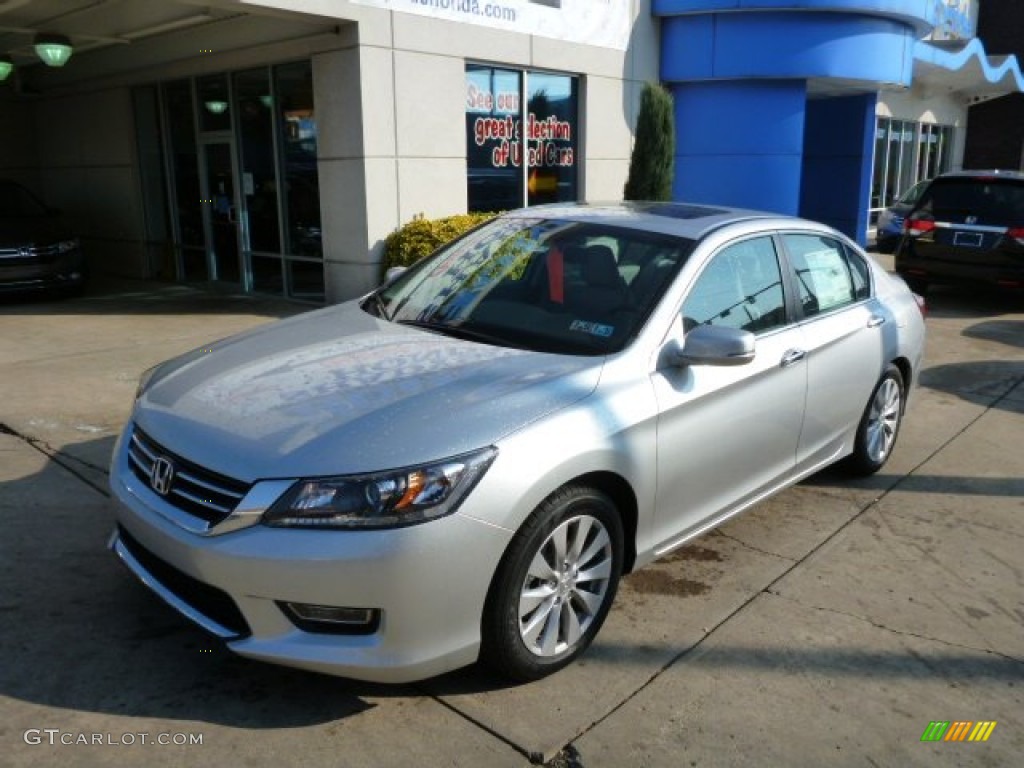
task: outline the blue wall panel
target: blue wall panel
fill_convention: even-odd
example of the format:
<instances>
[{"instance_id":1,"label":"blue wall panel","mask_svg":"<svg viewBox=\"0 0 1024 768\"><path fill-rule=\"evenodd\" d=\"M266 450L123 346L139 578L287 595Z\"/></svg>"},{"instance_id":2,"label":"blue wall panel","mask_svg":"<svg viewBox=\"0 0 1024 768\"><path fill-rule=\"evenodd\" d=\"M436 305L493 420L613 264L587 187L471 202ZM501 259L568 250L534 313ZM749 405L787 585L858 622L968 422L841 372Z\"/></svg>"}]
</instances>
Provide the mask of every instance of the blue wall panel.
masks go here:
<instances>
[{"instance_id":1,"label":"blue wall panel","mask_svg":"<svg viewBox=\"0 0 1024 768\"><path fill-rule=\"evenodd\" d=\"M866 228L873 146L874 110L880 84L911 85L915 42L948 11L943 0L652 0L652 13L661 18L661 76L675 97L677 156L673 195L678 200L750 207L824 220L862 242ZM807 101L808 81L826 85L831 81L850 96Z\"/></svg>"},{"instance_id":2,"label":"blue wall panel","mask_svg":"<svg viewBox=\"0 0 1024 768\"><path fill-rule=\"evenodd\" d=\"M676 176L673 188L673 199L763 209L796 215L799 210L804 124L805 84L801 81L731 81L681 84L671 86L675 101L676 133Z\"/></svg>"},{"instance_id":3,"label":"blue wall panel","mask_svg":"<svg viewBox=\"0 0 1024 768\"><path fill-rule=\"evenodd\" d=\"M845 97L808 100L804 144L800 204L800 216L827 223L863 244L867 227L869 190L871 178L874 140L876 94L865 94Z\"/></svg>"},{"instance_id":4,"label":"blue wall panel","mask_svg":"<svg viewBox=\"0 0 1024 768\"><path fill-rule=\"evenodd\" d=\"M774 10L790 12L807 12L822 11L864 16L877 16L894 19L906 25L914 27L916 36L922 36L935 26L940 24L951 12L944 0L652 0L652 15L664 17L686 14L705 14L719 12L754 11Z\"/></svg>"},{"instance_id":5,"label":"blue wall panel","mask_svg":"<svg viewBox=\"0 0 1024 768\"><path fill-rule=\"evenodd\" d=\"M715 15L672 17L662 20L661 77L667 81L744 78L837 78L862 82L866 88L874 88L880 82L909 85L912 79L914 40L911 28L889 19L818 13L735 13Z\"/></svg>"}]
</instances>

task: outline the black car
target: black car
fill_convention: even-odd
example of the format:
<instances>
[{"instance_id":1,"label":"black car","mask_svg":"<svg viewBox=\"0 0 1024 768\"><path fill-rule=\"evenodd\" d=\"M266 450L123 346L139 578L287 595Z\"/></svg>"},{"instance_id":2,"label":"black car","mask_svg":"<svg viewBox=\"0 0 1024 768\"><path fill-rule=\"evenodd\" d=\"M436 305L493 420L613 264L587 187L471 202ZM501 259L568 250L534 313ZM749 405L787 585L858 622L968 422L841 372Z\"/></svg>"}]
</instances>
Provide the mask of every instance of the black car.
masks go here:
<instances>
[{"instance_id":1,"label":"black car","mask_svg":"<svg viewBox=\"0 0 1024 768\"><path fill-rule=\"evenodd\" d=\"M86 269L84 256L79 240L70 232L58 211L47 207L25 187L13 181L0 179L0 294L53 289L67 293L79 292L85 283Z\"/></svg>"},{"instance_id":2,"label":"black car","mask_svg":"<svg viewBox=\"0 0 1024 768\"><path fill-rule=\"evenodd\" d=\"M894 253L903 235L903 226L906 216L912 209L929 183L929 179L917 183L879 214L877 221L875 250L881 253Z\"/></svg>"},{"instance_id":3,"label":"black car","mask_svg":"<svg viewBox=\"0 0 1024 768\"><path fill-rule=\"evenodd\" d=\"M895 269L917 293L923 293L931 283L984 283L1017 289L1024 289L1024 172L998 171L963 171L937 176L923 192L904 222L904 234L895 255Z\"/></svg>"}]
</instances>

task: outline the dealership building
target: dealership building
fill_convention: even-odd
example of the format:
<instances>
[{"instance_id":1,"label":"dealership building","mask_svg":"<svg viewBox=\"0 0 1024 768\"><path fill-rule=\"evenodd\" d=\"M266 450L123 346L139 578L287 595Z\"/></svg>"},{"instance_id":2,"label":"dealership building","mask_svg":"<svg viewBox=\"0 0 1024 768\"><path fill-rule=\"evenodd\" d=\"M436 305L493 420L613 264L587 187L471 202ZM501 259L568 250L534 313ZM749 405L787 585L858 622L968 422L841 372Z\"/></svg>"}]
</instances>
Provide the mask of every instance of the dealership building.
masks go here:
<instances>
[{"instance_id":1,"label":"dealership building","mask_svg":"<svg viewBox=\"0 0 1024 768\"><path fill-rule=\"evenodd\" d=\"M675 199L759 208L821 220L864 242L874 214L919 180L962 165L969 107L1024 90L1024 80L1014 56L990 56L976 35L978 0L276 0L0 0L0 176L19 180L69 217L85 243L93 270L147 278L219 284L229 288L328 303L356 296L379 283L382 239L409 219L561 201L621 199L643 83L662 82L674 95L676 127Z\"/></svg>"}]
</instances>

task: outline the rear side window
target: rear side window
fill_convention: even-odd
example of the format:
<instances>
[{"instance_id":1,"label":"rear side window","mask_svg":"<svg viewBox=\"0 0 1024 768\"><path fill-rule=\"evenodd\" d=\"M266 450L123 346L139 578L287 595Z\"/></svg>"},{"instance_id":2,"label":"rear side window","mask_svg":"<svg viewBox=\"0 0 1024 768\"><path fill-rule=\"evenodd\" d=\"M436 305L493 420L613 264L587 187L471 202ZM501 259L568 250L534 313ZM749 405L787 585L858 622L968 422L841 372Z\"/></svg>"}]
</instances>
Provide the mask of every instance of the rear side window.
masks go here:
<instances>
[{"instance_id":1,"label":"rear side window","mask_svg":"<svg viewBox=\"0 0 1024 768\"><path fill-rule=\"evenodd\" d=\"M865 299L871 294L867 265L861 257L838 240L831 237L811 234L784 234L783 239L796 275L800 302L805 316L810 317Z\"/></svg>"},{"instance_id":2,"label":"rear side window","mask_svg":"<svg viewBox=\"0 0 1024 768\"><path fill-rule=\"evenodd\" d=\"M1009 179L953 177L936 179L926 190L917 205L914 213L941 222L962 223L1001 226L1019 226L1024 224L1024 182Z\"/></svg>"}]
</instances>

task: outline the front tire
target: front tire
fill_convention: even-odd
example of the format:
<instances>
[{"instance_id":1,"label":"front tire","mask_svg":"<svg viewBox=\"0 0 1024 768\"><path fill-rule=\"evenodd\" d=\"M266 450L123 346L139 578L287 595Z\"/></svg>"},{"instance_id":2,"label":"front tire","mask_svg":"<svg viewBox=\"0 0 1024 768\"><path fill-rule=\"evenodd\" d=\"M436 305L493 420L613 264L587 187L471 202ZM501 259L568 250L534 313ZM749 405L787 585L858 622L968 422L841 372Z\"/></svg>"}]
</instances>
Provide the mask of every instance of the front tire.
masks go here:
<instances>
[{"instance_id":1,"label":"front tire","mask_svg":"<svg viewBox=\"0 0 1024 768\"><path fill-rule=\"evenodd\" d=\"M493 581L483 615L481 660L507 678L522 682L537 680L564 667L585 651L601 628L615 596L623 564L623 526L616 507L606 493L581 485L567 485L548 498L534 511L513 538Z\"/></svg>"},{"instance_id":2,"label":"front tire","mask_svg":"<svg viewBox=\"0 0 1024 768\"><path fill-rule=\"evenodd\" d=\"M854 451L848 459L847 465L853 473L860 475L870 475L880 470L888 460L894 447L902 421L905 405L905 384L900 370L894 365L889 365L872 393L857 430Z\"/></svg>"}]
</instances>

